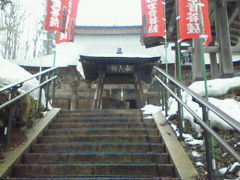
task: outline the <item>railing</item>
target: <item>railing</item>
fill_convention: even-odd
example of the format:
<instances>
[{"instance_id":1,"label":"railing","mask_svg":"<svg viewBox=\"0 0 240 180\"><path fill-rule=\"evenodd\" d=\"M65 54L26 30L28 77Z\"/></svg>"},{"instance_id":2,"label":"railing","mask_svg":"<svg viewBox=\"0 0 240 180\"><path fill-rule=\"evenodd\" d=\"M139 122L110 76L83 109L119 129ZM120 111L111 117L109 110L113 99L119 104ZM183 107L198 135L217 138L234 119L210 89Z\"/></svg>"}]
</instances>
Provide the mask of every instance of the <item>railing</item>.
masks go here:
<instances>
[{"instance_id":1,"label":"railing","mask_svg":"<svg viewBox=\"0 0 240 180\"><path fill-rule=\"evenodd\" d=\"M183 131L182 122L183 113L182 109L184 108L191 114L196 122L203 128L204 132L205 147L206 155L207 168L208 174L208 179L210 180L214 179L213 174L213 165L211 152L210 147L210 142L212 137L229 153L240 163L240 156L238 152L237 152L208 125L209 120L208 117L209 110L219 117L227 123L234 129L239 132L240 130L240 123L216 107L212 104L206 101L200 96L173 78L164 71L158 67L154 67L154 78L165 88L161 88L162 105L164 108L166 115L168 110L167 103L169 94L178 102L178 119L180 120L179 125L179 129L180 138L181 140ZM192 97L193 101L199 104L202 109L202 118L197 115L188 105L184 103L181 97L181 92L185 92Z\"/></svg>"},{"instance_id":2,"label":"railing","mask_svg":"<svg viewBox=\"0 0 240 180\"><path fill-rule=\"evenodd\" d=\"M31 76L30 77L25 79L9 85L2 88L0 88L0 93L10 92L9 93L9 100L6 102L0 105L0 111L9 106L12 105L12 106L9 110L8 118L7 123L4 128L4 136L5 144L6 148L10 145L13 122L13 117L15 109L15 104L19 102L21 99L35 90L39 89L37 111L38 115L40 112L41 103L42 97L42 90L46 85L46 101L45 110L48 110L49 97L49 86L52 81L53 85L53 90L54 92L55 85L54 80L58 77L55 74L57 67L53 67L43 71ZM19 95L17 95L18 89L22 87L24 83L35 78L38 77L39 81L39 85L38 85L27 91ZM54 101L54 97L52 97L53 102ZM43 76L45 76L45 81L43 77Z\"/></svg>"}]
</instances>

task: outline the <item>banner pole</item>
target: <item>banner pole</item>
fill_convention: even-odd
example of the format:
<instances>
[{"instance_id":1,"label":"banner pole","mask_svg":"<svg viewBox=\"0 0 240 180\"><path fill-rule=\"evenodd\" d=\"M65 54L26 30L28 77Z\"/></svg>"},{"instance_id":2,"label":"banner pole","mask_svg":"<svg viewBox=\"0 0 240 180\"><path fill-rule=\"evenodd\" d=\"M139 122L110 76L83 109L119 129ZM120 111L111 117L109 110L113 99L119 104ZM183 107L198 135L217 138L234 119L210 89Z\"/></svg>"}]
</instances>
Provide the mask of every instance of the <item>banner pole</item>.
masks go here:
<instances>
[{"instance_id":1,"label":"banner pole","mask_svg":"<svg viewBox=\"0 0 240 180\"><path fill-rule=\"evenodd\" d=\"M177 80L180 82L182 82L182 77L181 62L180 53L181 55L180 46L181 41L179 39L179 33L178 28L179 30L179 25L178 16L179 18L178 11L178 1L176 1L177 5L176 3L176 19L177 23L176 21L177 27L177 38L175 51L178 51L176 52L177 64ZM182 136L183 132L184 124L183 112L183 108L181 104L179 102L178 104L178 109L179 125L179 138L180 140L183 139L183 134ZM180 99L182 99L181 90L178 90L178 95Z\"/></svg>"},{"instance_id":2,"label":"banner pole","mask_svg":"<svg viewBox=\"0 0 240 180\"><path fill-rule=\"evenodd\" d=\"M204 81L205 95L205 100L207 101L209 100L208 96L208 92L207 75L205 63L204 50L203 43L204 45L204 40L202 36L203 34L204 36L203 25L203 20L202 5L201 0L198 0L198 8L199 18L200 34L199 39L200 45L201 63ZM210 176L215 175L216 166L215 157L214 140L212 136L210 136L210 150L212 162L210 162L212 166L211 167L213 172L210 172L213 174L207 176ZM212 125L210 121L209 122L208 114L208 110L206 110L207 116L208 126L211 127Z\"/></svg>"},{"instance_id":3,"label":"banner pole","mask_svg":"<svg viewBox=\"0 0 240 180\"><path fill-rule=\"evenodd\" d=\"M164 36L165 34L164 40L165 56L165 70L167 74L169 73L168 68L168 45L167 32L166 27L167 29L166 18L166 0L162 2L162 3L164 7L164 15L163 19L164 23ZM165 98L165 116L168 116L168 105L169 93L166 89ZM169 80L167 78L166 81L167 85L169 84Z\"/></svg>"},{"instance_id":4,"label":"banner pole","mask_svg":"<svg viewBox=\"0 0 240 180\"><path fill-rule=\"evenodd\" d=\"M166 62L165 67L166 73L168 73L168 54L167 50L168 46L167 37L167 32L166 27L167 29L166 18L166 0L163 2L162 1L164 8L164 18L163 16L164 24L164 35L165 33L164 41L165 55L165 64Z\"/></svg>"}]
</instances>

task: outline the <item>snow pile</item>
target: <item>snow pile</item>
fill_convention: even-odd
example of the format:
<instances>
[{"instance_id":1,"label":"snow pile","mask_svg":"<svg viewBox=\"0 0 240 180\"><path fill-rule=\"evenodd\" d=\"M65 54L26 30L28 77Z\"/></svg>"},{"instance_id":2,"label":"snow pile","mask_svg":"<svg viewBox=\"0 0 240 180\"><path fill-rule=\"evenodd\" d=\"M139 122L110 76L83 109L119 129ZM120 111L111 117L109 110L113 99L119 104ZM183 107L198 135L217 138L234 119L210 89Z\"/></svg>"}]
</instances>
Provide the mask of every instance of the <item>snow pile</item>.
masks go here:
<instances>
[{"instance_id":1,"label":"snow pile","mask_svg":"<svg viewBox=\"0 0 240 180\"><path fill-rule=\"evenodd\" d=\"M29 73L19 66L7 60L1 59L0 60L0 87L4 87L4 86L12 84L30 77L33 75ZM22 94L36 86L39 85L39 81L35 78L23 83L23 85L19 90ZM38 98L38 96L39 90L36 90L30 93L30 94L33 98L37 100ZM42 101L41 103L45 106L46 102L45 98L42 98ZM45 96L44 90L42 96L42 97L46 97Z\"/></svg>"},{"instance_id":2,"label":"snow pile","mask_svg":"<svg viewBox=\"0 0 240 180\"><path fill-rule=\"evenodd\" d=\"M237 179L240 179L240 173L239 169L240 167L240 163L238 162L236 162L232 164L227 167L226 167L219 169L219 173L223 175L230 174L234 172L235 171L237 171L236 174L239 178Z\"/></svg>"},{"instance_id":3,"label":"snow pile","mask_svg":"<svg viewBox=\"0 0 240 180\"><path fill-rule=\"evenodd\" d=\"M156 120L156 119L160 118L163 122L164 121L166 120L161 111L161 107L157 106L155 106L150 104L148 105L144 105L146 106L141 109L143 111L143 115L148 116L143 118L146 119L152 119L152 118Z\"/></svg>"},{"instance_id":4,"label":"snow pile","mask_svg":"<svg viewBox=\"0 0 240 180\"><path fill-rule=\"evenodd\" d=\"M214 97L226 94L229 90L233 88L240 87L240 77L234 77L232 78L220 79L208 80L207 83L209 97L210 96ZM205 92L204 81L198 81L193 83L188 87L192 90L201 96L204 96L205 94Z\"/></svg>"},{"instance_id":5,"label":"snow pile","mask_svg":"<svg viewBox=\"0 0 240 180\"><path fill-rule=\"evenodd\" d=\"M233 78L223 79L209 80L207 84L208 84L208 86L209 96L213 96L213 97L209 98L209 102L213 104L221 110L232 117L233 118L240 122L240 102L237 101L233 99L228 99L222 100L214 98L212 98L214 97L222 95L226 94L230 89L240 87L240 77L235 77ZM231 130L232 128L231 126L212 112L210 110L209 115L209 119L211 122L213 127L224 130ZM196 103L192 101L192 97L184 91L182 94L182 99L184 103L188 106L201 118L202 118L202 108ZM195 82L188 87L193 90L193 91L201 96L204 96L205 91L204 86L204 82L202 81L198 81L200 82ZM184 119L186 119L190 121L193 127L197 133L201 134L202 130L200 126L194 122L194 119L190 113L184 108L183 107L184 115ZM177 101L173 98L169 98L169 112L168 110L169 115L171 115L176 114L177 110Z\"/></svg>"},{"instance_id":6,"label":"snow pile","mask_svg":"<svg viewBox=\"0 0 240 180\"><path fill-rule=\"evenodd\" d=\"M157 106L155 106L150 104L145 106L141 109L143 112L143 114L152 114L157 113L161 111L161 107Z\"/></svg>"},{"instance_id":7,"label":"snow pile","mask_svg":"<svg viewBox=\"0 0 240 180\"><path fill-rule=\"evenodd\" d=\"M84 79L86 79L85 76L85 75L81 61L80 63L79 61L76 68L77 70Z\"/></svg>"}]
</instances>

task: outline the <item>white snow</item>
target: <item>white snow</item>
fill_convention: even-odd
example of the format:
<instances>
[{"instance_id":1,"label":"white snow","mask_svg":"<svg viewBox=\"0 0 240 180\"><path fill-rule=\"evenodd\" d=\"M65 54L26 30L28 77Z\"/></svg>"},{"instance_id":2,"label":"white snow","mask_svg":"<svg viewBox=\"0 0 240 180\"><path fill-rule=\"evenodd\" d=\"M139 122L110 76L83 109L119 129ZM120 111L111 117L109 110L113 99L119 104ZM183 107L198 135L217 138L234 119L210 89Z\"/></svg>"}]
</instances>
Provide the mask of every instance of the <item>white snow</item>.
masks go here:
<instances>
[{"instance_id":1,"label":"white snow","mask_svg":"<svg viewBox=\"0 0 240 180\"><path fill-rule=\"evenodd\" d=\"M143 112L143 114L150 114L159 113L157 112L161 111L161 107L157 106L156 106L149 104L150 105L146 105L141 109Z\"/></svg>"},{"instance_id":2,"label":"white snow","mask_svg":"<svg viewBox=\"0 0 240 180\"><path fill-rule=\"evenodd\" d=\"M203 140L199 140L195 139L194 140L188 141L186 143L191 146L202 146L203 144Z\"/></svg>"},{"instance_id":3,"label":"white snow","mask_svg":"<svg viewBox=\"0 0 240 180\"><path fill-rule=\"evenodd\" d=\"M218 96L226 94L229 90L233 88L240 87L240 77L234 77L232 78L219 79L209 80L207 82L208 92L209 96L215 97ZM204 81L198 81L193 83L188 87L192 90L201 96L204 96L205 94Z\"/></svg>"},{"instance_id":4,"label":"white snow","mask_svg":"<svg viewBox=\"0 0 240 180\"><path fill-rule=\"evenodd\" d=\"M77 70L84 79L85 79L85 75L81 61L80 63L79 61L76 68Z\"/></svg>"},{"instance_id":5,"label":"white snow","mask_svg":"<svg viewBox=\"0 0 240 180\"><path fill-rule=\"evenodd\" d=\"M195 163L197 167L202 166L204 166L204 164L200 162L197 162Z\"/></svg>"},{"instance_id":6,"label":"white snow","mask_svg":"<svg viewBox=\"0 0 240 180\"><path fill-rule=\"evenodd\" d=\"M236 168L240 166L240 163L238 162L236 162L232 164L227 167L224 167L218 170L220 174L224 175L224 174L228 173L226 172L232 173L235 169ZM240 179L240 170L238 173L237 171L237 176L238 176L237 180Z\"/></svg>"},{"instance_id":7,"label":"white snow","mask_svg":"<svg viewBox=\"0 0 240 180\"><path fill-rule=\"evenodd\" d=\"M237 101L233 99L226 99L222 100L215 98L214 97L226 94L230 89L240 87L240 77L233 77L235 78L221 79L210 80L207 82L208 86L208 91L209 96L213 96L209 98L209 102L213 104L217 107L236 120L240 122L240 102ZM209 119L211 122L213 127L224 130L231 130L232 128L230 125L213 113L213 112L209 111ZM201 118L202 118L202 108L196 103L192 101L192 97L188 94L185 92L182 93L182 98L183 102L187 105ZM192 126L199 135L203 132L200 126L194 122L193 116L184 108L183 110L184 118L185 119L189 120L191 122ZM188 87L193 90L193 91L201 96L204 96L204 82L202 81L198 81L200 82L195 82ZM177 110L177 101L173 98L170 97L168 102L169 108L168 115L176 114Z\"/></svg>"},{"instance_id":8,"label":"white snow","mask_svg":"<svg viewBox=\"0 0 240 180\"><path fill-rule=\"evenodd\" d=\"M239 162L235 162L235 163L229 166L229 172L233 172L236 167L240 166L240 163Z\"/></svg>"},{"instance_id":9,"label":"white snow","mask_svg":"<svg viewBox=\"0 0 240 180\"><path fill-rule=\"evenodd\" d=\"M226 167L222 168L218 170L220 174L224 175L227 171L228 169L229 168Z\"/></svg>"},{"instance_id":10,"label":"white snow","mask_svg":"<svg viewBox=\"0 0 240 180\"><path fill-rule=\"evenodd\" d=\"M182 135L186 142L189 141L187 142L192 141L194 140L194 139L192 135L183 133Z\"/></svg>"},{"instance_id":11,"label":"white snow","mask_svg":"<svg viewBox=\"0 0 240 180\"><path fill-rule=\"evenodd\" d=\"M175 124L171 123L170 125L174 131L177 131L177 126Z\"/></svg>"},{"instance_id":12,"label":"white snow","mask_svg":"<svg viewBox=\"0 0 240 180\"><path fill-rule=\"evenodd\" d=\"M201 155L200 153L196 151L192 151L192 153L191 153L193 157L194 157L198 158L202 156Z\"/></svg>"},{"instance_id":13,"label":"white snow","mask_svg":"<svg viewBox=\"0 0 240 180\"><path fill-rule=\"evenodd\" d=\"M33 74L31 74L19 66L7 60L1 59L0 60L0 86L3 87L30 77ZM18 92L23 93L39 85L39 81L38 80L34 78L24 83L23 84L23 85ZM30 94L34 99L38 99L39 90L36 90L30 93ZM45 99L46 98L42 98L42 101L41 103L44 105L46 104ZM46 97L45 96L44 90L42 96L42 97Z\"/></svg>"},{"instance_id":14,"label":"white snow","mask_svg":"<svg viewBox=\"0 0 240 180\"><path fill-rule=\"evenodd\" d=\"M153 116L149 115L149 116L144 117L144 119L153 119Z\"/></svg>"},{"instance_id":15,"label":"white snow","mask_svg":"<svg viewBox=\"0 0 240 180\"><path fill-rule=\"evenodd\" d=\"M240 146L240 142L238 142L238 143L233 146L235 147Z\"/></svg>"}]
</instances>

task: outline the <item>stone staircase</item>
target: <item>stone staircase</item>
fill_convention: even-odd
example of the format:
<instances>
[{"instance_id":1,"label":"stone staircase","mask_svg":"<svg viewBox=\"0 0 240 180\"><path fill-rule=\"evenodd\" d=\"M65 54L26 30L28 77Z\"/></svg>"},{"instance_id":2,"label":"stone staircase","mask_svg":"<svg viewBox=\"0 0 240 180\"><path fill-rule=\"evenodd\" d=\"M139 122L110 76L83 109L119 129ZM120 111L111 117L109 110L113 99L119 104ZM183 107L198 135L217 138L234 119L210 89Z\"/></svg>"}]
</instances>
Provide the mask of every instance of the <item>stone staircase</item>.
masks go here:
<instances>
[{"instance_id":1,"label":"stone staircase","mask_svg":"<svg viewBox=\"0 0 240 180\"><path fill-rule=\"evenodd\" d=\"M143 119L139 110L117 110L113 111L107 110L101 111L97 110L95 111L88 110L84 111L62 111L49 125L44 131L42 136L39 136L35 143L32 144L29 151L25 153L19 162L13 166L10 175L3 180L25 179L26 180L40 180L54 179L64 180L95 179L151 179L174 180L179 179L174 166L171 162L169 155L166 150L153 119Z\"/></svg>"}]
</instances>

